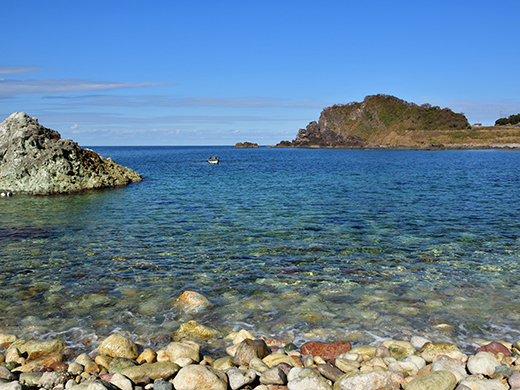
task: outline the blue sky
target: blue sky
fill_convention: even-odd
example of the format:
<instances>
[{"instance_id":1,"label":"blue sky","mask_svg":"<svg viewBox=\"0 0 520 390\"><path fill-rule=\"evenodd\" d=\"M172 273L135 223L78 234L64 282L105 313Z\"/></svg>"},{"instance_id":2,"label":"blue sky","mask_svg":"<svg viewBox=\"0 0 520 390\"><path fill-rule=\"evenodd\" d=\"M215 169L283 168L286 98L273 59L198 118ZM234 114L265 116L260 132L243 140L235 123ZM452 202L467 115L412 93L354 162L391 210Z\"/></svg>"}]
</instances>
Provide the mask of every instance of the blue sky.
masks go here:
<instances>
[{"instance_id":1,"label":"blue sky","mask_svg":"<svg viewBox=\"0 0 520 390\"><path fill-rule=\"evenodd\" d=\"M0 15L0 121L16 111L23 111L83 146L120 145L233 145L237 142L249 141L264 145L294 139L298 130L319 117L323 108L333 104L360 101L367 95L384 93L418 104L429 103L464 113L471 123L480 122L490 125L501 116L520 113L519 0L459 1L296 1L199 1L147 1L125 0L25 1L4 1Z\"/></svg>"}]
</instances>

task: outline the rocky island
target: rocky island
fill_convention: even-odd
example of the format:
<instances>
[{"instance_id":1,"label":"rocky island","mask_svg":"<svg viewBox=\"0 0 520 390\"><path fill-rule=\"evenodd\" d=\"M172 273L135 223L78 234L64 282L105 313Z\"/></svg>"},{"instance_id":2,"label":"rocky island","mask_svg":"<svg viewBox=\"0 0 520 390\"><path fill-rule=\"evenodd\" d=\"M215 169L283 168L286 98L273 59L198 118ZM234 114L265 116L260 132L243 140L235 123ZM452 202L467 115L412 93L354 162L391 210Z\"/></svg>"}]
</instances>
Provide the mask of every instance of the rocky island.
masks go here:
<instances>
[{"instance_id":1,"label":"rocky island","mask_svg":"<svg viewBox=\"0 0 520 390\"><path fill-rule=\"evenodd\" d=\"M260 146L256 143L246 142L239 142L235 144L234 148L257 148Z\"/></svg>"},{"instance_id":2,"label":"rocky island","mask_svg":"<svg viewBox=\"0 0 520 390\"><path fill-rule=\"evenodd\" d=\"M130 169L117 164L110 158L104 158L92 150L82 148L76 143L71 140L62 139L57 131L47 128L39 124L37 118L31 117L23 112L15 112L0 124L0 192L19 194L29 194L34 195L78 192L84 190L126 185L130 183L142 181L142 176Z\"/></svg>"},{"instance_id":3,"label":"rocky island","mask_svg":"<svg viewBox=\"0 0 520 390\"><path fill-rule=\"evenodd\" d=\"M322 111L318 122L313 121L304 129L300 129L293 141L280 141L275 147L318 148L337 148L442 149L509 148L520 148L520 130L512 126L472 127L463 113L456 113L448 108L442 108L428 104L419 105L405 101L391 95L368 95L363 101L331 106Z\"/></svg>"}]
</instances>

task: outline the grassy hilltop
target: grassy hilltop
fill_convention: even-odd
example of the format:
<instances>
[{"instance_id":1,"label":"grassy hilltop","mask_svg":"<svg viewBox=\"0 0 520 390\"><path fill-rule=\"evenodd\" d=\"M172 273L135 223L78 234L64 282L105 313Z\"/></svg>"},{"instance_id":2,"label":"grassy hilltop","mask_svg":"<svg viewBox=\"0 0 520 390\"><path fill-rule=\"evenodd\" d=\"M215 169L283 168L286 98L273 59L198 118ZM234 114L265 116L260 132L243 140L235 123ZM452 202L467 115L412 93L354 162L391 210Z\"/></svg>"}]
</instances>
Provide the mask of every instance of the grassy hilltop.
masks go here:
<instances>
[{"instance_id":1,"label":"grassy hilltop","mask_svg":"<svg viewBox=\"0 0 520 390\"><path fill-rule=\"evenodd\" d=\"M300 129L293 142L283 141L276 146L281 147L371 147L404 148L464 148L497 146L507 144L520 143L520 129L513 127L472 127L463 113L455 113L451 109L432 106L428 104L419 105L407 102L396 97L387 95L369 95L361 102L356 102L340 105L334 105L323 110L318 122L312 122L304 129Z\"/></svg>"}]
</instances>

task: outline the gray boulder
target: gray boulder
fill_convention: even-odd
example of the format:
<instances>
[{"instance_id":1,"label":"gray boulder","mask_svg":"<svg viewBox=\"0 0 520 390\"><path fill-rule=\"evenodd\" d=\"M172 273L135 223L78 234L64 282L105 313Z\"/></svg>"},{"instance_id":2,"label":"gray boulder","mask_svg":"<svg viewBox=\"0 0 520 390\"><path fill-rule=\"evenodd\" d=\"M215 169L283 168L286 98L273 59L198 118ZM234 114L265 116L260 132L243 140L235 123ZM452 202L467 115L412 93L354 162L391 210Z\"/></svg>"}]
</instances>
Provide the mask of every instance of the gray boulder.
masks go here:
<instances>
[{"instance_id":1,"label":"gray boulder","mask_svg":"<svg viewBox=\"0 0 520 390\"><path fill-rule=\"evenodd\" d=\"M0 192L6 192L32 194L45 194L77 192L84 190L126 185L133 182L138 182L142 180L142 176L130 169L118 165L111 158L105 159L92 150L84 149L71 140L62 139L58 132L44 127L39 124L37 118L31 117L22 112L15 112L0 124Z\"/></svg>"}]
</instances>

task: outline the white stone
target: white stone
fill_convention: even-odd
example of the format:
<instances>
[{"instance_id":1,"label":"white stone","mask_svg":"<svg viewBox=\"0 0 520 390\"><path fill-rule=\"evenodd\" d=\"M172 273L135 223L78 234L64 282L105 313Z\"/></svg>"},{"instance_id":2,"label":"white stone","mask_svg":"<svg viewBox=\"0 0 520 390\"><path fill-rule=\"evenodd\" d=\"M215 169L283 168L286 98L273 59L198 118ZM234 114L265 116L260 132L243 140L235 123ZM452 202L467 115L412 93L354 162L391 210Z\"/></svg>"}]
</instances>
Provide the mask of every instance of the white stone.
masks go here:
<instances>
[{"instance_id":1,"label":"white stone","mask_svg":"<svg viewBox=\"0 0 520 390\"><path fill-rule=\"evenodd\" d=\"M437 361L432 363L431 371L439 371L443 370L451 372L457 378L457 382L459 382L463 379L468 376L464 367L450 360L441 358L441 359Z\"/></svg>"},{"instance_id":2,"label":"white stone","mask_svg":"<svg viewBox=\"0 0 520 390\"><path fill-rule=\"evenodd\" d=\"M169 358L172 362L180 358L191 358L193 361L198 363L200 360L200 354L199 356L200 347L197 343L190 341L184 341L182 342L174 342L170 343L167 347L166 352Z\"/></svg>"},{"instance_id":3,"label":"white stone","mask_svg":"<svg viewBox=\"0 0 520 390\"><path fill-rule=\"evenodd\" d=\"M252 370L241 370L236 368L232 368L226 371L229 381L229 385L232 390L236 390L244 386L253 382L257 377L256 373Z\"/></svg>"},{"instance_id":4,"label":"white stone","mask_svg":"<svg viewBox=\"0 0 520 390\"><path fill-rule=\"evenodd\" d=\"M479 352L474 356L469 359L467 363L467 368L470 373L474 375L477 374L491 375L495 372L495 367L500 366L500 363L491 352Z\"/></svg>"},{"instance_id":5,"label":"white stone","mask_svg":"<svg viewBox=\"0 0 520 390\"><path fill-rule=\"evenodd\" d=\"M418 368L420 370L426 366L426 361L422 358L418 356L414 355L406 357L401 361L406 362L410 361L414 363Z\"/></svg>"},{"instance_id":6,"label":"white stone","mask_svg":"<svg viewBox=\"0 0 520 390\"><path fill-rule=\"evenodd\" d=\"M419 371L419 369L415 363L411 361L403 362L405 361L395 361L397 362L393 362L388 365L388 370L396 372L402 373L404 377L406 377L414 375Z\"/></svg>"},{"instance_id":7,"label":"white stone","mask_svg":"<svg viewBox=\"0 0 520 390\"><path fill-rule=\"evenodd\" d=\"M412 345L416 350L420 350L424 345L430 342L431 341L423 337L417 336L413 336L410 341L410 342Z\"/></svg>"},{"instance_id":8,"label":"white stone","mask_svg":"<svg viewBox=\"0 0 520 390\"><path fill-rule=\"evenodd\" d=\"M115 373L110 381L110 382L122 390L133 390L133 385L131 381L126 377L118 373Z\"/></svg>"}]
</instances>

